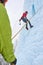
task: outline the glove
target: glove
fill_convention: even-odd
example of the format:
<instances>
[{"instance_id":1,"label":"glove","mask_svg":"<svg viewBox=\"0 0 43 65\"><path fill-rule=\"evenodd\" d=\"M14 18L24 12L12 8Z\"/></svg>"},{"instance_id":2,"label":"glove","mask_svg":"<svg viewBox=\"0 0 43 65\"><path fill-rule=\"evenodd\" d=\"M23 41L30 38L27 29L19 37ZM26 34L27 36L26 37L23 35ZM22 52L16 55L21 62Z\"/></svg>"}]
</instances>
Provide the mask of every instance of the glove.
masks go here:
<instances>
[{"instance_id":1,"label":"glove","mask_svg":"<svg viewBox=\"0 0 43 65\"><path fill-rule=\"evenodd\" d=\"M19 22L19 25L21 25L21 22Z\"/></svg>"},{"instance_id":2,"label":"glove","mask_svg":"<svg viewBox=\"0 0 43 65\"><path fill-rule=\"evenodd\" d=\"M11 65L16 65L17 61L17 59L15 59L12 63L11 61Z\"/></svg>"}]
</instances>

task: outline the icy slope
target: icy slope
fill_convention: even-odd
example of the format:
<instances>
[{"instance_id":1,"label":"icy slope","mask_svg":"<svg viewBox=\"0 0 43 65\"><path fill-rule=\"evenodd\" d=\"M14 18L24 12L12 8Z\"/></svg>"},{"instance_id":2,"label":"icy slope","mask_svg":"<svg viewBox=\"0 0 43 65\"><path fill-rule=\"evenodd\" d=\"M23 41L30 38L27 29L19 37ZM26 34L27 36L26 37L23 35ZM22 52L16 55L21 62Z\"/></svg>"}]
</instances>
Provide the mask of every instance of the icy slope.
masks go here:
<instances>
[{"instance_id":1,"label":"icy slope","mask_svg":"<svg viewBox=\"0 0 43 65\"><path fill-rule=\"evenodd\" d=\"M16 50L15 54L16 54L18 60L17 65L43 65L43 5L42 7L38 12L31 20L31 23L35 26L33 28L28 30L28 31L24 29L21 31L19 39L17 45L18 43Z\"/></svg>"}]
</instances>

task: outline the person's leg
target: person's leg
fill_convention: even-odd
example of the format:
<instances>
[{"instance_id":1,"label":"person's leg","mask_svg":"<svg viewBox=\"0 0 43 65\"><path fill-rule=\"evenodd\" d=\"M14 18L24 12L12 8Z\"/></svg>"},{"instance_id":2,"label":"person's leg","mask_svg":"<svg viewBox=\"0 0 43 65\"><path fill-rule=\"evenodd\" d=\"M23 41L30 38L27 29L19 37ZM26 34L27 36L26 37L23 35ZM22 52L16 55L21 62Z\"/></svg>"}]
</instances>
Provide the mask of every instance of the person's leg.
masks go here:
<instances>
[{"instance_id":1,"label":"person's leg","mask_svg":"<svg viewBox=\"0 0 43 65\"><path fill-rule=\"evenodd\" d=\"M28 31L28 22L26 22L26 28Z\"/></svg>"},{"instance_id":2,"label":"person's leg","mask_svg":"<svg viewBox=\"0 0 43 65\"><path fill-rule=\"evenodd\" d=\"M31 29L33 26L27 18L27 20L30 26Z\"/></svg>"},{"instance_id":3,"label":"person's leg","mask_svg":"<svg viewBox=\"0 0 43 65\"><path fill-rule=\"evenodd\" d=\"M26 23L26 28L28 31L28 25L27 18L22 18L23 22Z\"/></svg>"}]
</instances>

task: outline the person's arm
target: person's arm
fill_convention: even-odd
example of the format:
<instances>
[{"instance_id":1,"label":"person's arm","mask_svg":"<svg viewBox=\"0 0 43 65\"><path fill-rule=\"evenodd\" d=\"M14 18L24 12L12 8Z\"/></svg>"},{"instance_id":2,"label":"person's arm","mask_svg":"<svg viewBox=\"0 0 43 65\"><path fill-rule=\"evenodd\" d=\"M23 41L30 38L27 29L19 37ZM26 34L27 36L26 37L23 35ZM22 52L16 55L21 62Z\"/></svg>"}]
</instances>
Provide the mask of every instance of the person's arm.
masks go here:
<instances>
[{"instance_id":1,"label":"person's arm","mask_svg":"<svg viewBox=\"0 0 43 65\"><path fill-rule=\"evenodd\" d=\"M21 25L21 22L22 16L19 20L19 25Z\"/></svg>"},{"instance_id":2,"label":"person's arm","mask_svg":"<svg viewBox=\"0 0 43 65\"><path fill-rule=\"evenodd\" d=\"M21 25L21 19L19 19L19 25Z\"/></svg>"},{"instance_id":3,"label":"person's arm","mask_svg":"<svg viewBox=\"0 0 43 65\"><path fill-rule=\"evenodd\" d=\"M21 21L22 17L18 20Z\"/></svg>"}]
</instances>

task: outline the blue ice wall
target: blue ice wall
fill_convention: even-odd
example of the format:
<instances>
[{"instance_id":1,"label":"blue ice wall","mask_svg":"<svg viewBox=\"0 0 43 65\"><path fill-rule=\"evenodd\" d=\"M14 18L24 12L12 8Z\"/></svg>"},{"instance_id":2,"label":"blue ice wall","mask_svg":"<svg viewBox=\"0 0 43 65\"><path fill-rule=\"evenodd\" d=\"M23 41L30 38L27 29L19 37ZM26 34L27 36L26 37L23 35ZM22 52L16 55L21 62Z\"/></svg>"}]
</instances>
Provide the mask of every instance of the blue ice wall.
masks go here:
<instances>
[{"instance_id":1,"label":"blue ice wall","mask_svg":"<svg viewBox=\"0 0 43 65\"><path fill-rule=\"evenodd\" d=\"M18 60L17 65L43 65L43 0L34 0L34 5L35 5L35 12L37 12L34 17L30 20L34 27L31 29L29 28L29 30L28 31L25 29L25 27L21 31L20 33L19 39L17 43L17 48L16 48L16 51L15 53ZM33 1L32 0L25 0L25 2L24 2L24 11L27 10L29 11L28 18L31 18L32 15L32 4L33 4ZM37 12L37 10L39 11ZM40 8L40 7L42 7ZM39 10L38 10L39 9Z\"/></svg>"}]
</instances>

